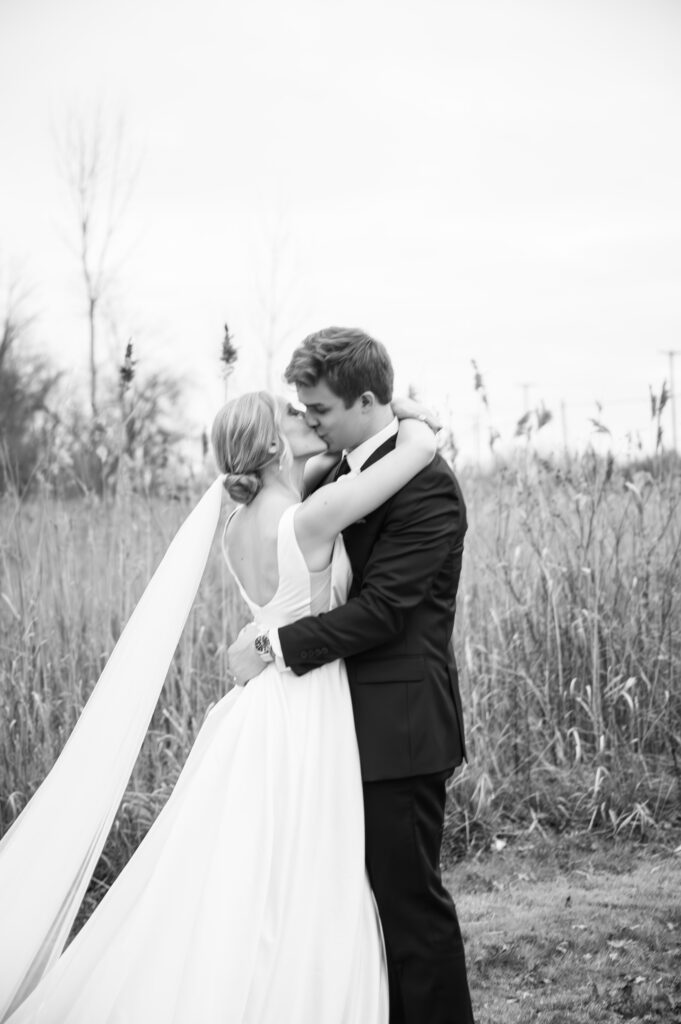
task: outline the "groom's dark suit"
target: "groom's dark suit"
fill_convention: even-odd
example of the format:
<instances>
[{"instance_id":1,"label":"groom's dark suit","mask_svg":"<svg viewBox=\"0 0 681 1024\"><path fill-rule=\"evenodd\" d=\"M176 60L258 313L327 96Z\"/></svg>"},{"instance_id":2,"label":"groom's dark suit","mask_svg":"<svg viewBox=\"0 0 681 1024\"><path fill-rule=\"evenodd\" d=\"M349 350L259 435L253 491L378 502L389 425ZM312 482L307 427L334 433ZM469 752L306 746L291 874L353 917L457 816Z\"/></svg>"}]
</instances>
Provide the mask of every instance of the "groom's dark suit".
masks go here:
<instances>
[{"instance_id":1,"label":"groom's dark suit","mask_svg":"<svg viewBox=\"0 0 681 1024\"><path fill-rule=\"evenodd\" d=\"M462 940L454 906L439 877L439 862L446 779L465 755L461 702L451 640L466 525L465 505L457 480L440 455L384 505L342 533L354 575L348 603L323 614L278 629L285 662L297 675L341 657L347 664L364 786L367 867L381 917L388 956L392 1024L472 1024ZM379 447L361 468L375 462L395 446L394 436Z\"/></svg>"}]
</instances>

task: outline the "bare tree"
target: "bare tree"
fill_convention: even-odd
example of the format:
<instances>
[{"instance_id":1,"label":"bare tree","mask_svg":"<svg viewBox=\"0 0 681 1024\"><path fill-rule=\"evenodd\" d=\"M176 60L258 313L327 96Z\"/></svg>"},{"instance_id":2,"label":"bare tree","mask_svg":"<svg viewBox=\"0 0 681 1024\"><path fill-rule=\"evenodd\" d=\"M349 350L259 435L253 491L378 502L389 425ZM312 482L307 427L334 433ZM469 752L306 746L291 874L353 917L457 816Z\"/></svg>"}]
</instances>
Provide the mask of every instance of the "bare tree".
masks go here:
<instances>
[{"instance_id":1,"label":"bare tree","mask_svg":"<svg viewBox=\"0 0 681 1024\"><path fill-rule=\"evenodd\" d=\"M29 293L27 287L22 287L16 279L11 279L3 289L1 301L0 326L0 372L4 368L10 357L16 344L27 331L35 319L33 315L26 312L26 306Z\"/></svg>"},{"instance_id":2,"label":"bare tree","mask_svg":"<svg viewBox=\"0 0 681 1024\"><path fill-rule=\"evenodd\" d=\"M28 486L46 453L48 437L57 417L47 404L61 375L53 369L48 360L33 353L28 349L29 333L35 317L27 311L29 290L21 286L15 278L0 289L0 494L4 491L10 482L21 492Z\"/></svg>"},{"instance_id":3,"label":"bare tree","mask_svg":"<svg viewBox=\"0 0 681 1024\"><path fill-rule=\"evenodd\" d=\"M118 269L116 247L123 219L133 192L138 170L127 141L123 117L106 124L99 109L89 121L83 116L72 116L56 139L60 169L70 196L75 217L75 245L86 302L89 343L89 396L93 420L98 416L98 332L102 304L109 293Z\"/></svg>"}]
</instances>

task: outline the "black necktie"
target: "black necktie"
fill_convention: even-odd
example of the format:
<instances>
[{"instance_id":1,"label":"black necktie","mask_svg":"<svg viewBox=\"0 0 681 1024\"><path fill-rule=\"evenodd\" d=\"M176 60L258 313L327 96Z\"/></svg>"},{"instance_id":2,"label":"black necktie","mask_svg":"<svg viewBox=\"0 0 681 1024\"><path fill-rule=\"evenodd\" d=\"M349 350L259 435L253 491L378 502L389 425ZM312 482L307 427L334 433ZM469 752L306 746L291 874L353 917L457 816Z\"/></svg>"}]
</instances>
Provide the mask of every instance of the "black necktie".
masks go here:
<instances>
[{"instance_id":1,"label":"black necktie","mask_svg":"<svg viewBox=\"0 0 681 1024\"><path fill-rule=\"evenodd\" d=\"M344 456L339 463L335 473L334 480L338 480L342 476L349 473L350 469L348 461L346 456Z\"/></svg>"}]
</instances>

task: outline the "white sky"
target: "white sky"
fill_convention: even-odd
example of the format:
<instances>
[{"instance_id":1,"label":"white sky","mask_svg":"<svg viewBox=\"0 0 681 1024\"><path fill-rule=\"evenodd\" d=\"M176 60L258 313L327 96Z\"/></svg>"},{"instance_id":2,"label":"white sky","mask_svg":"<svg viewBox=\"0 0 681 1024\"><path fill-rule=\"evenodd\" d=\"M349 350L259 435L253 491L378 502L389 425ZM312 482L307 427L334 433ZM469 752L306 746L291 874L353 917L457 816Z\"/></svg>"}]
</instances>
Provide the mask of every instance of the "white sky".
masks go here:
<instances>
[{"instance_id":1,"label":"white sky","mask_svg":"<svg viewBox=\"0 0 681 1024\"><path fill-rule=\"evenodd\" d=\"M629 429L650 440L648 384L658 389L669 370L661 350L681 346L681 3L670 0L260 0L0 0L0 268L33 283L37 342L74 367L74 381L83 381L87 339L75 261L64 239L72 225L52 135L73 111L89 117L98 104L110 121L123 113L131 145L141 154L141 170L120 238L126 258L117 279L115 309L122 338L133 332L139 359L162 360L194 380L192 413L208 423L221 398L217 358L226 318L242 351L238 388L264 386L259 288L267 279L274 235L286 234L279 266L283 290L279 373L293 344L311 330L333 323L358 324L385 342L393 355L400 389L411 383L432 403L452 406L455 432L466 454L476 453L474 422L481 408L472 386L471 358L476 360L487 384L493 421L507 438L523 408L523 382L533 403L542 398L557 417L545 440L560 445L560 401L565 401L570 442L585 441L597 399L620 447Z\"/></svg>"}]
</instances>

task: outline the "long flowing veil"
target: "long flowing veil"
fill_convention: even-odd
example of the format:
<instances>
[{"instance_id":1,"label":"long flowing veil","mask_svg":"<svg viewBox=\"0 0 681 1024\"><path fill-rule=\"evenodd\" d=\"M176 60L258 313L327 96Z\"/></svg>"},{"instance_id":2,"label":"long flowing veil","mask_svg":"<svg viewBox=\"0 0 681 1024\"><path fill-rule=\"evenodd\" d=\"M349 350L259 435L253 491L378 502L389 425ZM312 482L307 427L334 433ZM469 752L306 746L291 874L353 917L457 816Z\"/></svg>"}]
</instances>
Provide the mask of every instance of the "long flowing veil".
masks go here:
<instances>
[{"instance_id":1,"label":"long flowing veil","mask_svg":"<svg viewBox=\"0 0 681 1024\"><path fill-rule=\"evenodd\" d=\"M121 635L75 727L55 765L0 844L0 1022L26 998L63 949L124 792L180 636L202 577L220 516L222 485L221 477L213 483L179 529Z\"/></svg>"}]
</instances>

